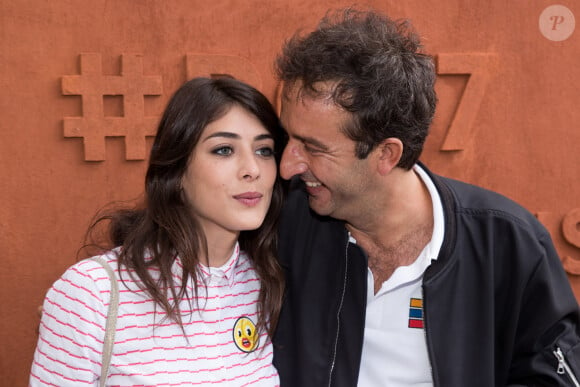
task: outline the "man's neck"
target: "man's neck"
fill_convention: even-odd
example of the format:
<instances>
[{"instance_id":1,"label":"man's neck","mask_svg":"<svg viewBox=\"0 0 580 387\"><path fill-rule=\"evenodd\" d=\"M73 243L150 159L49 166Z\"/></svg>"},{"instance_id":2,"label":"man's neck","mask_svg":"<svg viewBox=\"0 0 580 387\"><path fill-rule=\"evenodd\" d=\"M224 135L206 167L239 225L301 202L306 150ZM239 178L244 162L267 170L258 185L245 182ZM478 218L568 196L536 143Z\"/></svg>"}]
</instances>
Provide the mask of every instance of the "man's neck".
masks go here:
<instances>
[{"instance_id":1,"label":"man's neck","mask_svg":"<svg viewBox=\"0 0 580 387\"><path fill-rule=\"evenodd\" d=\"M347 229L356 240L358 245L365 250L368 256L368 264L373 274L375 281L375 294L380 288L382 283L388 279L398 267L410 265L417 259L421 252L431 239L433 228L433 208L430 194L420 177L413 171L408 171L393 183L397 188L389 191L389 196L380 211L376 211L358 227L350 223L346 225Z\"/></svg>"}]
</instances>

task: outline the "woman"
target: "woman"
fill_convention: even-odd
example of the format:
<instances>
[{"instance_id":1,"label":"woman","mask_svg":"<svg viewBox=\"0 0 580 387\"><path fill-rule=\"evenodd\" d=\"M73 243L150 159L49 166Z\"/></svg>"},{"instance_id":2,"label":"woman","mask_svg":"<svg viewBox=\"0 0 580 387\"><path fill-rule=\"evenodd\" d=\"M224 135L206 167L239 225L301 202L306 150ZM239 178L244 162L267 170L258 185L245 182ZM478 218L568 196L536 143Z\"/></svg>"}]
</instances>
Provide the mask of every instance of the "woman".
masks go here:
<instances>
[{"instance_id":1,"label":"woman","mask_svg":"<svg viewBox=\"0 0 580 387\"><path fill-rule=\"evenodd\" d=\"M110 220L108 232L114 249L104 253L103 257L115 271L119 286L119 303L113 350L107 385L233 385L278 386L278 375L272 364L272 347L270 339L278 317L283 291L282 273L275 259L275 226L282 200L282 191L277 174L277 150L283 147L283 131L268 100L256 90L236 80L196 78L183 85L171 99L162 117L151 153L145 181L145 202L141 209L119 211L96 221ZM111 284L103 267L89 258L70 267L48 292L44 303L38 343L31 372L30 385L80 386L98 384L103 352L103 341Z\"/></svg>"}]
</instances>

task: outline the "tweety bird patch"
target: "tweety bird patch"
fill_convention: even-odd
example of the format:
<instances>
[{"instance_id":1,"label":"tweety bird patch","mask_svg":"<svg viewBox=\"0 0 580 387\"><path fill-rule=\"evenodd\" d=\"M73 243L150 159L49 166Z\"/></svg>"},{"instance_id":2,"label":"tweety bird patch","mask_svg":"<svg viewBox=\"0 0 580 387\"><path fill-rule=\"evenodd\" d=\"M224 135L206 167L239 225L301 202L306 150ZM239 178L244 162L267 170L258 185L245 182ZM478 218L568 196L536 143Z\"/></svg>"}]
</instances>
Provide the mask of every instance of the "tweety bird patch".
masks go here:
<instances>
[{"instance_id":1,"label":"tweety bird patch","mask_svg":"<svg viewBox=\"0 0 580 387\"><path fill-rule=\"evenodd\" d=\"M254 351L258 346L259 337L256 331L256 326L250 318L244 316L237 319L234 325L233 330L233 336L234 342L237 348L243 352L247 352L246 353Z\"/></svg>"}]
</instances>

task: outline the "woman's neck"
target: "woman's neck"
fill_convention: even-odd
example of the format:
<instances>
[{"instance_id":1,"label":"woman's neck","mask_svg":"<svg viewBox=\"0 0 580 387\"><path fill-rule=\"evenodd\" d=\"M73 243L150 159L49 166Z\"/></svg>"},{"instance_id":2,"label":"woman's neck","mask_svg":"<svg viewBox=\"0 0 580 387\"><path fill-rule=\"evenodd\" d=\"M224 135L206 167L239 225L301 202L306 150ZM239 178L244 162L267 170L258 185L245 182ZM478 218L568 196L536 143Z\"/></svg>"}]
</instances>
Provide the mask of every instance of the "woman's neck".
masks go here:
<instances>
[{"instance_id":1,"label":"woman's neck","mask_svg":"<svg viewBox=\"0 0 580 387\"><path fill-rule=\"evenodd\" d=\"M208 258L205 264L207 264L211 267L222 267L229 259L233 252L239 236L239 232L231 232L222 230L219 232L205 232L207 242L208 252Z\"/></svg>"}]
</instances>

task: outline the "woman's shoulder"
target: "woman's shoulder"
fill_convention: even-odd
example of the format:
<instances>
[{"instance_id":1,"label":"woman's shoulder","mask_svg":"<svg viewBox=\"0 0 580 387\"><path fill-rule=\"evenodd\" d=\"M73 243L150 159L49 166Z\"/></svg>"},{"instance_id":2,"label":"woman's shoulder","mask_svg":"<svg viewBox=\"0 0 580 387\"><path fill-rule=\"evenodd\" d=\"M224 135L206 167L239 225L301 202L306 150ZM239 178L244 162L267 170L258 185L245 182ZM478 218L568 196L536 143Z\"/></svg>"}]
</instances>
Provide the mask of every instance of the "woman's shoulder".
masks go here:
<instances>
[{"instance_id":1,"label":"woman's shoulder","mask_svg":"<svg viewBox=\"0 0 580 387\"><path fill-rule=\"evenodd\" d=\"M118 271L118 255L117 257L118 250L110 250L109 252L83 259L70 266L63 274L64 278L70 276L75 277L79 276L94 280L102 277L102 275L107 273L106 268L99 262L104 262L114 271Z\"/></svg>"},{"instance_id":2,"label":"woman's shoulder","mask_svg":"<svg viewBox=\"0 0 580 387\"><path fill-rule=\"evenodd\" d=\"M47 292L43 306L43 318L63 319L67 320L78 313L83 314L95 314L92 319L104 317L110 296L111 281L107 271L102 265L91 257L77 262L67 268L64 272L52 285ZM99 257L110 265L113 272L117 276L117 260L115 252L107 252Z\"/></svg>"},{"instance_id":3,"label":"woman's shoulder","mask_svg":"<svg viewBox=\"0 0 580 387\"><path fill-rule=\"evenodd\" d=\"M78 261L66 269L59 279L56 280L51 289L61 289L68 292L73 292L77 294L92 293L98 293L110 290L110 280L108 272L105 268L99 261L105 262L112 270L116 279L118 276L118 267L116 250L112 250L103 254Z\"/></svg>"}]
</instances>

